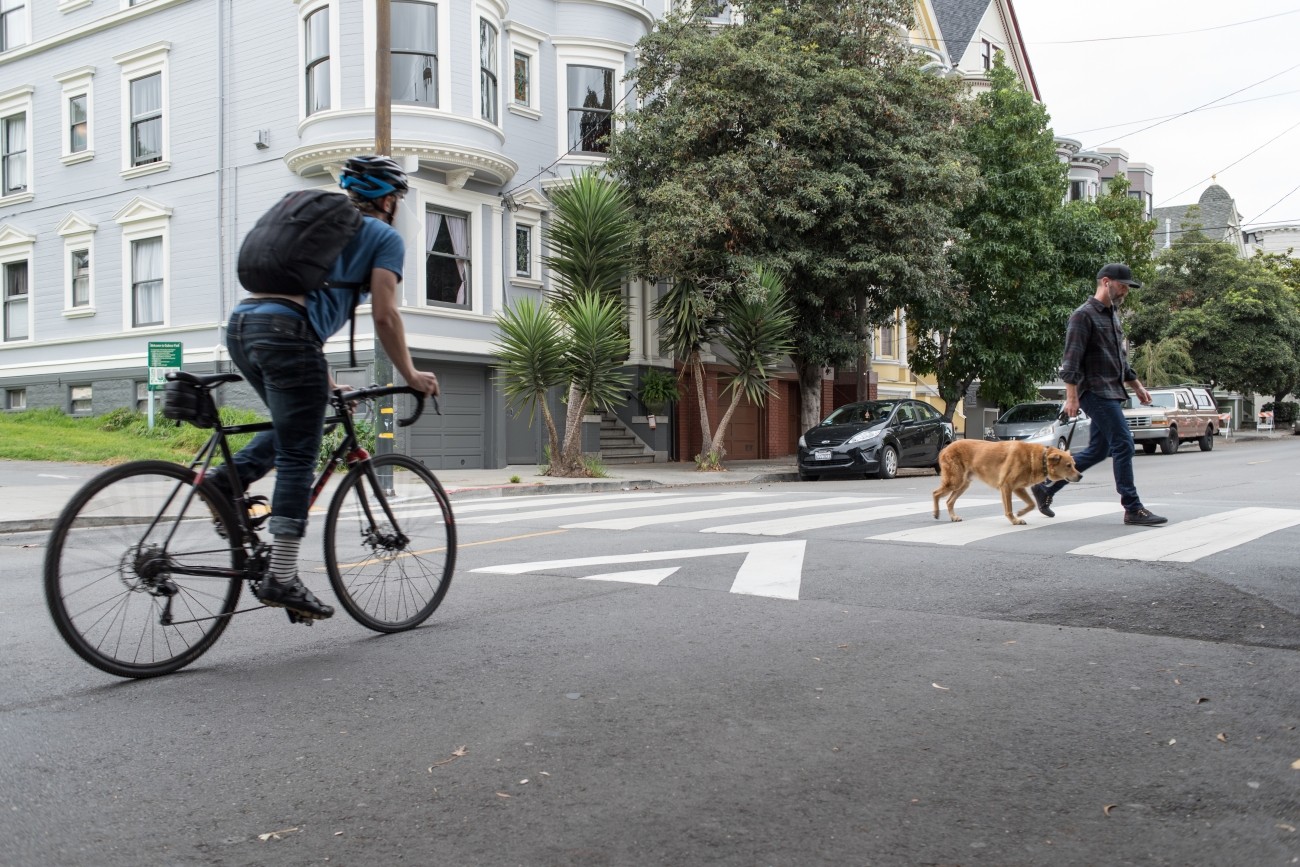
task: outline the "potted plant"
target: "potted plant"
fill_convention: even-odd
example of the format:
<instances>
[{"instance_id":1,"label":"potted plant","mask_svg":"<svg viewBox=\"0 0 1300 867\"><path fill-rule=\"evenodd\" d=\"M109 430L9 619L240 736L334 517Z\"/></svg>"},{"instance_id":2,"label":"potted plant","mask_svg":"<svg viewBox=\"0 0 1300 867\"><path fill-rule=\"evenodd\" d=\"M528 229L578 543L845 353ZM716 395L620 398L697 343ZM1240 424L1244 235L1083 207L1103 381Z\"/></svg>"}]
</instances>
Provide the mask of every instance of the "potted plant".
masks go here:
<instances>
[{"instance_id":1,"label":"potted plant","mask_svg":"<svg viewBox=\"0 0 1300 867\"><path fill-rule=\"evenodd\" d=\"M670 372L657 368L650 368L641 376L639 398L651 418L665 411L668 404L677 401L680 397L676 377Z\"/></svg>"}]
</instances>

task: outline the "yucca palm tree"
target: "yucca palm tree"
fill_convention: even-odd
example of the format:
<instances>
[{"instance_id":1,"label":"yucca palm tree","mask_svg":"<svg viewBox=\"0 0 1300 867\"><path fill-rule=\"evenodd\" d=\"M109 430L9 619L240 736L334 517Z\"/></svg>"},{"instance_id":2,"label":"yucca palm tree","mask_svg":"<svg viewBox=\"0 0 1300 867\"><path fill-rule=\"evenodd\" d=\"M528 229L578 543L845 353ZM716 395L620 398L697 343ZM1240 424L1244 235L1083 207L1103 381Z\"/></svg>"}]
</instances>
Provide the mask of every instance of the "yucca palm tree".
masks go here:
<instances>
[{"instance_id":1,"label":"yucca palm tree","mask_svg":"<svg viewBox=\"0 0 1300 867\"><path fill-rule=\"evenodd\" d=\"M517 415L527 408L530 427L539 407L547 428L550 454L554 456L560 454L559 437L546 398L550 390L569 381L568 368L565 361L566 339L564 326L551 310L527 297L497 317L499 335L494 354L497 358L498 380L510 409Z\"/></svg>"},{"instance_id":2,"label":"yucca palm tree","mask_svg":"<svg viewBox=\"0 0 1300 867\"><path fill-rule=\"evenodd\" d=\"M580 455L582 417L588 407L610 408L621 398L630 378L621 370L628 351L628 335L621 288L634 269L631 250L632 225L626 195L615 182L588 171L574 177L571 184L553 192L554 214L547 236L549 254L544 259L557 290L553 303L540 305L522 302L497 320L501 335L497 353L503 386L516 412L541 405L550 438L550 475L570 476L587 474ZM569 383L564 440L560 443L545 397L550 388Z\"/></svg>"},{"instance_id":3,"label":"yucca palm tree","mask_svg":"<svg viewBox=\"0 0 1300 867\"><path fill-rule=\"evenodd\" d=\"M753 403L762 404L773 391L769 381L774 366L793 350L792 333L795 318L780 276L761 266L755 267L749 280L712 298L692 284L676 283L655 307L665 344L691 370L699 403L702 432L702 448L695 461L701 470L721 470L725 455L725 434L741 398L747 395ZM715 430L710 430L704 387L704 369L700 351L705 342L720 344L737 368L723 394L731 392L731 400Z\"/></svg>"},{"instance_id":4,"label":"yucca palm tree","mask_svg":"<svg viewBox=\"0 0 1300 867\"><path fill-rule=\"evenodd\" d=\"M1177 336L1167 336L1157 341L1144 343L1135 348L1132 364L1141 381L1152 386L1186 381L1194 378L1195 365L1190 353L1190 344L1185 338Z\"/></svg>"}]
</instances>

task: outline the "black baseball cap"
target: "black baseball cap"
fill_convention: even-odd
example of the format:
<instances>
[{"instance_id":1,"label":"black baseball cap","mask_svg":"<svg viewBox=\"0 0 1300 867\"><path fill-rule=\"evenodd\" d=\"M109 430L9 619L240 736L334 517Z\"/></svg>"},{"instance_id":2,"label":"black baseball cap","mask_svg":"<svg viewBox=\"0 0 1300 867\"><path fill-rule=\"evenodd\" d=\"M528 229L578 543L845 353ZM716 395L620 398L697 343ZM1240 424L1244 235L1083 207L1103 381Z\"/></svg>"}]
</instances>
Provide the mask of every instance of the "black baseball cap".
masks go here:
<instances>
[{"instance_id":1,"label":"black baseball cap","mask_svg":"<svg viewBox=\"0 0 1300 867\"><path fill-rule=\"evenodd\" d=\"M1097 274L1097 280L1106 279L1127 284L1130 288L1141 288L1142 283L1133 277L1130 267L1122 263L1111 263L1103 266Z\"/></svg>"}]
</instances>

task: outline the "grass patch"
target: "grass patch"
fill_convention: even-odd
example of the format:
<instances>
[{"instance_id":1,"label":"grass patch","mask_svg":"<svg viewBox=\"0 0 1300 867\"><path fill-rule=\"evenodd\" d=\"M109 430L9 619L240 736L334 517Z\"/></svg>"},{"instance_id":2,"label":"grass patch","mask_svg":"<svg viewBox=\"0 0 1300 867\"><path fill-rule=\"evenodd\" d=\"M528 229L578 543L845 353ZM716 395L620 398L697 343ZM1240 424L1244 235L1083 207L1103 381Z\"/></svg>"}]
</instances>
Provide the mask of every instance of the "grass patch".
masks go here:
<instances>
[{"instance_id":1,"label":"grass patch","mask_svg":"<svg viewBox=\"0 0 1300 867\"><path fill-rule=\"evenodd\" d=\"M174 422L156 416L154 429L149 429L146 414L120 409L96 417L70 417L55 407L0 414L0 459L105 464L118 464L134 460L153 459L187 462L207 439L211 431L198 429L188 425L177 426ZM246 424L266 419L253 411L221 408L222 424ZM247 442L251 435L230 438L235 449Z\"/></svg>"}]
</instances>

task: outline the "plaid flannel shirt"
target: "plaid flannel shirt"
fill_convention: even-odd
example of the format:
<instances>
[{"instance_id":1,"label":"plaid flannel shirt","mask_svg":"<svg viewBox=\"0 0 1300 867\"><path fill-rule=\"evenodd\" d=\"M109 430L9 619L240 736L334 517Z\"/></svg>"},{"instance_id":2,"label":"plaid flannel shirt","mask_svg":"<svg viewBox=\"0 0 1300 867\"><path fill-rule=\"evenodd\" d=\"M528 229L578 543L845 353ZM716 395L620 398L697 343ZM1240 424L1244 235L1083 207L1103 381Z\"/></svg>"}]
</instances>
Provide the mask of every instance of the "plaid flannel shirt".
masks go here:
<instances>
[{"instance_id":1,"label":"plaid flannel shirt","mask_svg":"<svg viewBox=\"0 0 1300 867\"><path fill-rule=\"evenodd\" d=\"M1127 352L1122 329L1112 307L1105 306L1094 298L1090 298L1071 314L1067 325L1065 346L1060 374L1063 381L1077 386L1079 394L1091 392L1098 397L1125 400L1128 396L1124 383L1139 379L1128 363Z\"/></svg>"}]
</instances>

